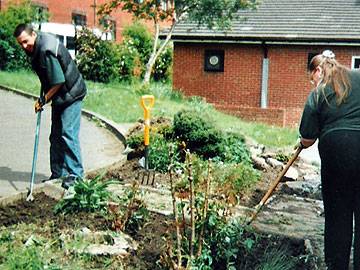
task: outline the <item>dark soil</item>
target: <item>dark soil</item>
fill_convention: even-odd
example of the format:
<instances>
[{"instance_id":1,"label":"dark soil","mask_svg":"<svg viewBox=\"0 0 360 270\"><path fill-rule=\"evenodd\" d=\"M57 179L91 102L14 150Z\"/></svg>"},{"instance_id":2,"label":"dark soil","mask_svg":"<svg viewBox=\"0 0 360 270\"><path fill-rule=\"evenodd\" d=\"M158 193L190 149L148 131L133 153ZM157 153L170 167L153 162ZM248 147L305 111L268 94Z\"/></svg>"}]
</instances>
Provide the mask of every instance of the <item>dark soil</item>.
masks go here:
<instances>
[{"instance_id":1,"label":"dark soil","mask_svg":"<svg viewBox=\"0 0 360 270\"><path fill-rule=\"evenodd\" d=\"M51 221L55 224L58 229L76 229L86 227L92 230L103 230L108 228L111 224L101 215L94 213L87 213L83 212L65 215L61 214L55 215L53 209L57 202L57 201L47 196L43 193L34 195L34 201L29 202L24 199L16 202L10 205L0 207L0 227L3 226L8 227L8 226L20 223L31 224L35 224L42 226Z\"/></svg>"},{"instance_id":2,"label":"dark soil","mask_svg":"<svg viewBox=\"0 0 360 270\"><path fill-rule=\"evenodd\" d=\"M98 230L109 230L112 224L100 215L89 213L78 213L65 215L55 215L52 210L57 202L42 193L36 195L34 202L28 202L25 200L21 200L5 207L0 207L0 226L6 227L20 223L33 224L40 226L46 226L50 220L55 234L58 230L74 230L86 227L93 231ZM160 258L166 247L165 237L171 233L173 222L171 218L157 213L150 213L149 220L136 232L131 235L139 244L138 249L126 259L127 269L145 270L149 269L156 270L165 269L160 263ZM298 258L305 254L303 240L292 239L271 235L257 235L259 240L257 246L249 253L241 257L237 265L244 265L239 269L254 269L255 265L269 249L280 249L285 250L288 257ZM294 270L311 270L300 260L298 264L294 266ZM219 270L224 269L224 265L219 265L214 268ZM246 237L255 237L250 235Z\"/></svg>"}]
</instances>

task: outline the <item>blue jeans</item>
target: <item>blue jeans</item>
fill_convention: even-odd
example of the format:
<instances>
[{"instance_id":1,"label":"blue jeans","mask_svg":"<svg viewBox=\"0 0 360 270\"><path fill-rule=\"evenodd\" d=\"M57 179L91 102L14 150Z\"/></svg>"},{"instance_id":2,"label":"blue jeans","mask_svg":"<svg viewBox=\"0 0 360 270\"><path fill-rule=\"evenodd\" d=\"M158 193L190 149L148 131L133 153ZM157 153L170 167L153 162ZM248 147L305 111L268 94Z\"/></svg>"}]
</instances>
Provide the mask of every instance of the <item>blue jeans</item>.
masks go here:
<instances>
[{"instance_id":1,"label":"blue jeans","mask_svg":"<svg viewBox=\"0 0 360 270\"><path fill-rule=\"evenodd\" d=\"M84 173L82 162L79 137L81 114L82 100L78 100L66 107L62 107L52 106L52 118L51 133L49 138L50 142L50 164L52 176L49 178L54 179L70 175L80 177L82 178Z\"/></svg>"}]
</instances>

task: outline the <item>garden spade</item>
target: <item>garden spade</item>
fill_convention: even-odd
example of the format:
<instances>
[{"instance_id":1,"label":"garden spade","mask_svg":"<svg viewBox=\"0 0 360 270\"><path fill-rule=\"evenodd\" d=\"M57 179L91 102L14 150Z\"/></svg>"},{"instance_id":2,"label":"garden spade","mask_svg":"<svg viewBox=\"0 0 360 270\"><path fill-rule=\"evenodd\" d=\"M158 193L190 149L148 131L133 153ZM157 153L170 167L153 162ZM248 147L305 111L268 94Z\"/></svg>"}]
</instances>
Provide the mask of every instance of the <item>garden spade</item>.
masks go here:
<instances>
[{"instance_id":1,"label":"garden spade","mask_svg":"<svg viewBox=\"0 0 360 270\"><path fill-rule=\"evenodd\" d=\"M33 201L34 199L34 198L32 194L35 176L36 167L37 157L38 147L40 130L41 118L41 110L37 112L37 118L35 134L35 139L33 156L32 167L31 177L30 182L30 186L26 200L29 201Z\"/></svg>"},{"instance_id":2,"label":"garden spade","mask_svg":"<svg viewBox=\"0 0 360 270\"><path fill-rule=\"evenodd\" d=\"M251 215L249 220L245 223L248 225L252 224L251 223L257 216L263 206L267 201L275 189L278 185L282 178L286 173L290 167L294 162L297 158L301 151L302 151L303 147L299 146L296 150L296 151L278 176L277 178L270 188L258 204L256 205L254 210Z\"/></svg>"},{"instance_id":3,"label":"garden spade","mask_svg":"<svg viewBox=\"0 0 360 270\"><path fill-rule=\"evenodd\" d=\"M149 155L150 133L150 111L154 104L155 100L155 99L153 95L143 95L141 98L141 105L144 111L144 125L145 123L144 132L144 147L145 145L144 161L142 165L145 170L145 171L142 176L142 180L141 185L142 183L143 185L146 178L146 184L150 184L150 180L149 159ZM153 174L151 185L155 184L154 183L155 174Z\"/></svg>"}]
</instances>

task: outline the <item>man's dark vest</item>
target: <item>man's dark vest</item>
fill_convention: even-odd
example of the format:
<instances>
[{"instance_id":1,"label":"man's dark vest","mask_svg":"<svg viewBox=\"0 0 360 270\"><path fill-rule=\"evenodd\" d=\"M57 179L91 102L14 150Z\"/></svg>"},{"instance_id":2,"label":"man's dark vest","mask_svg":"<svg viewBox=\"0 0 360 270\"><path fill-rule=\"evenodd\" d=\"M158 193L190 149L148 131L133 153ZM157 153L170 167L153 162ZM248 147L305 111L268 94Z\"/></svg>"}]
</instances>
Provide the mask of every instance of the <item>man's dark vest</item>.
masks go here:
<instances>
[{"instance_id":1,"label":"man's dark vest","mask_svg":"<svg viewBox=\"0 0 360 270\"><path fill-rule=\"evenodd\" d=\"M61 66L65 79L65 83L56 95L52 99L52 106L65 106L70 104L77 100L84 98L86 94L86 85L74 61L68 51L60 41L53 35L45 33L38 33L35 44L34 53L32 57L32 67L37 74L41 82L41 94L46 94L51 87L47 79L46 62L46 56L51 54L57 58Z\"/></svg>"}]
</instances>

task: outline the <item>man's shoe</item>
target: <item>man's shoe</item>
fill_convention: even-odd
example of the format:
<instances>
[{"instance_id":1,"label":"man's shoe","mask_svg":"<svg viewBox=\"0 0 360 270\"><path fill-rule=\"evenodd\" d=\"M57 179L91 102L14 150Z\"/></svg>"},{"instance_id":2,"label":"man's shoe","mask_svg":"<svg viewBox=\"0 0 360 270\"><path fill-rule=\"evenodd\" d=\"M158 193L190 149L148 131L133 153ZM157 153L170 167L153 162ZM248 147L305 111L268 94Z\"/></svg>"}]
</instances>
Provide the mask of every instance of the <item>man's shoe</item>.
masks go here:
<instances>
[{"instance_id":1,"label":"man's shoe","mask_svg":"<svg viewBox=\"0 0 360 270\"><path fill-rule=\"evenodd\" d=\"M63 187L65 189L69 189L69 187L74 185L75 181L77 180L77 176L69 175L71 176L67 176L66 179L65 177L61 185L61 187Z\"/></svg>"}]
</instances>

